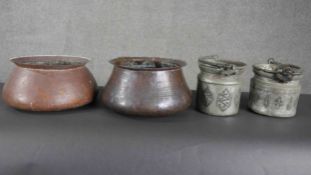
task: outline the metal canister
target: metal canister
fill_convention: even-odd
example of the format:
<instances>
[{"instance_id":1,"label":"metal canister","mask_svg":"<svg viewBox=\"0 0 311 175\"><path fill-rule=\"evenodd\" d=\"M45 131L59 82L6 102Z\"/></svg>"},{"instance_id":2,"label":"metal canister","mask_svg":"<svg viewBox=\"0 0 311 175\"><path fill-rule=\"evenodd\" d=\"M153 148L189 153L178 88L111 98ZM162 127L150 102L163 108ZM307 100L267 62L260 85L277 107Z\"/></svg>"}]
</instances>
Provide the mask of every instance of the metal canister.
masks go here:
<instances>
[{"instance_id":1,"label":"metal canister","mask_svg":"<svg viewBox=\"0 0 311 175\"><path fill-rule=\"evenodd\" d=\"M201 71L198 76L197 99L197 107L201 112L216 116L227 116L237 114L239 110L241 91L241 84L240 75L244 72L246 65L245 63L241 62L225 60L218 59L218 56L210 56L199 58L199 67Z\"/></svg>"},{"instance_id":2,"label":"metal canister","mask_svg":"<svg viewBox=\"0 0 311 175\"><path fill-rule=\"evenodd\" d=\"M292 117L296 115L296 111L301 89L300 81L303 75L302 69L298 66L290 64L284 64L277 62L272 58L268 59L268 64L257 64L253 66L253 70L255 75L251 81L250 92L249 107L255 112L264 115L276 117Z\"/></svg>"}]
</instances>

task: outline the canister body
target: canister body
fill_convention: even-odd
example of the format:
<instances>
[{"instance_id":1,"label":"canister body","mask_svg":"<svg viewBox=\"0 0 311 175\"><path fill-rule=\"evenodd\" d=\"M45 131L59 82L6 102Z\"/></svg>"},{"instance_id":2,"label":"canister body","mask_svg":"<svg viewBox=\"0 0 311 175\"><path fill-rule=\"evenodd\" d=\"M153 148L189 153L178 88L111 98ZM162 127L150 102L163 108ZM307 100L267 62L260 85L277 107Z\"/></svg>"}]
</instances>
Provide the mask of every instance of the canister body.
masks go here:
<instances>
[{"instance_id":1,"label":"canister body","mask_svg":"<svg viewBox=\"0 0 311 175\"><path fill-rule=\"evenodd\" d=\"M301 89L300 80L295 80L284 83L281 83L273 79L267 78L256 74L251 80L250 91L249 107L255 112L264 115L276 117L291 117L295 116L300 94Z\"/></svg>"},{"instance_id":2,"label":"canister body","mask_svg":"<svg viewBox=\"0 0 311 175\"><path fill-rule=\"evenodd\" d=\"M239 110L241 91L241 84L239 79L239 75L226 76L222 75L202 72L198 75L197 102L197 107L201 112L216 116L228 116L232 115L237 114Z\"/></svg>"}]
</instances>

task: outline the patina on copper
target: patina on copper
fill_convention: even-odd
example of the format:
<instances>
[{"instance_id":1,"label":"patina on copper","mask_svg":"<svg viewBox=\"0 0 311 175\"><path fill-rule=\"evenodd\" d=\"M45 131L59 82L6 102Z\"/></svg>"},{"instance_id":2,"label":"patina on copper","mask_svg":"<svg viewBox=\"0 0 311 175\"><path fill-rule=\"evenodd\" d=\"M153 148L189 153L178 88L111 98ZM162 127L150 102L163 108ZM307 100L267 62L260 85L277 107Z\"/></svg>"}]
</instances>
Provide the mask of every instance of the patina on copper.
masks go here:
<instances>
[{"instance_id":1,"label":"patina on copper","mask_svg":"<svg viewBox=\"0 0 311 175\"><path fill-rule=\"evenodd\" d=\"M104 104L115 111L129 115L144 116L166 116L187 109L191 103L191 93L185 81L181 68L186 65L184 61L170 59L149 57L122 57L111 60L111 62L114 66L112 74L102 94L101 99Z\"/></svg>"},{"instance_id":2,"label":"patina on copper","mask_svg":"<svg viewBox=\"0 0 311 175\"><path fill-rule=\"evenodd\" d=\"M92 74L84 65L89 61L87 58L64 56L30 56L28 57L20 57L11 59L15 66L3 88L3 99L8 105L18 109L32 111L56 111L79 107L89 103L93 100L96 84L95 80Z\"/></svg>"}]
</instances>

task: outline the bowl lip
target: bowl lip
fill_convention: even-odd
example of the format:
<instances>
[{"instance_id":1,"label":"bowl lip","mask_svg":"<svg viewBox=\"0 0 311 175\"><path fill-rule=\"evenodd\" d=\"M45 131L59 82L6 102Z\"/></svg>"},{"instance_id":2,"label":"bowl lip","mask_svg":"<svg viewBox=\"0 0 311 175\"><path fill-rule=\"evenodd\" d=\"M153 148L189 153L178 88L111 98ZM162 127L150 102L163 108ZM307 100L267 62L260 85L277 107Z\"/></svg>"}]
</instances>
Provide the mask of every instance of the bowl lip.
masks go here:
<instances>
[{"instance_id":1,"label":"bowl lip","mask_svg":"<svg viewBox=\"0 0 311 175\"><path fill-rule=\"evenodd\" d=\"M179 59L167 58L160 57L144 56L121 56L110 60L109 62L115 66L116 67L117 67L130 70L139 71L161 71L176 70L180 69L188 64L184 61ZM171 63L175 63L177 65L173 67L152 68L138 68L130 67L118 64L118 61L123 61L126 60L143 60L162 61L167 61Z\"/></svg>"},{"instance_id":2,"label":"bowl lip","mask_svg":"<svg viewBox=\"0 0 311 175\"><path fill-rule=\"evenodd\" d=\"M26 68L41 69L67 69L80 67L85 65L92 60L91 58L83 57L84 56L68 55L23 55L25 56L20 56L9 58L9 62L10 61L18 66ZM74 64L74 59L76 59L78 60L76 61L80 63L69 65L46 65L30 64L26 64L22 62L22 59L27 59L27 58L31 59L31 58L35 60L38 59L39 62L40 58L57 58L61 60L60 58L62 58L73 59L68 62L72 61Z\"/></svg>"}]
</instances>

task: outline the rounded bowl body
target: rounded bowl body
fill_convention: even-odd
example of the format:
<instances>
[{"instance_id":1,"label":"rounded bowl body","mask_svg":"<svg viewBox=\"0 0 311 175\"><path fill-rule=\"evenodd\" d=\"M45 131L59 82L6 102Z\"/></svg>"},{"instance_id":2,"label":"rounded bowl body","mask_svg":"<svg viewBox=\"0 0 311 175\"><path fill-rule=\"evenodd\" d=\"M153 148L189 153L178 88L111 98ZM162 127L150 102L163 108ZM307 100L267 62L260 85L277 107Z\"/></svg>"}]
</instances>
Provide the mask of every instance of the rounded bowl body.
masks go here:
<instances>
[{"instance_id":1,"label":"rounded bowl body","mask_svg":"<svg viewBox=\"0 0 311 175\"><path fill-rule=\"evenodd\" d=\"M2 95L5 102L10 106L18 109L32 111L56 111L74 108L90 103L93 99L96 87L96 83L94 78L90 71L84 66L88 60L79 57L57 56L35 56L31 57L24 57L11 59L16 65L13 70L8 79L4 85Z\"/></svg>"},{"instance_id":2,"label":"rounded bowl body","mask_svg":"<svg viewBox=\"0 0 311 175\"><path fill-rule=\"evenodd\" d=\"M180 61L176 60L163 59L159 58L150 58L140 57L138 58L128 57L126 58L118 58L112 61L115 65L115 66L109 81L105 87L101 97L102 102L108 107L116 111L124 114L140 116L164 116L173 114L186 109L190 106L192 98L191 96L191 92L188 87L184 78L181 68L182 65ZM161 63L168 61L168 67L161 65L157 67L149 66L158 61ZM138 63L132 67L133 60L138 61L146 60L148 61L141 64ZM128 68L124 63L129 61ZM180 66L171 66L176 63ZM151 61L151 64L146 62ZM146 64L147 66L141 65Z\"/></svg>"}]
</instances>

